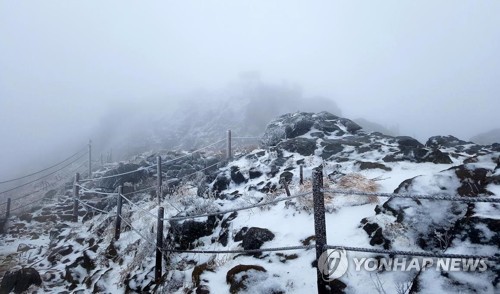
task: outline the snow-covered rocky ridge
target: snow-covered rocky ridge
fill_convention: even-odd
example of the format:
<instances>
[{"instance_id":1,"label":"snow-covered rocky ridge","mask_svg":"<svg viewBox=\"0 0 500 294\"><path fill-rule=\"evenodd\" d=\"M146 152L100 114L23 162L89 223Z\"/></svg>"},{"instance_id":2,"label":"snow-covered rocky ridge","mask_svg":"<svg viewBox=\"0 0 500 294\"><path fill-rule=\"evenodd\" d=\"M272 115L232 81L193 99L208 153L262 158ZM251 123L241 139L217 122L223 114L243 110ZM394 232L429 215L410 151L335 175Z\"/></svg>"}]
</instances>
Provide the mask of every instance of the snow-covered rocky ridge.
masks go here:
<instances>
[{"instance_id":1,"label":"snow-covered rocky ridge","mask_svg":"<svg viewBox=\"0 0 500 294\"><path fill-rule=\"evenodd\" d=\"M482 146L460 140L451 136L430 138L425 145L410 137L392 137L377 133L366 133L352 121L324 113L294 113L278 117L269 124L262 139L262 147L246 153L235 154L234 160L212 166L224 157L216 152L198 153L167 164L164 170L166 179L164 201L165 217L227 210L286 197L280 179L288 181L292 195L311 190L311 171L322 164L327 187L384 192L407 192L419 194L446 193L463 197L500 197L500 145ZM34 269L41 276L41 287L31 286L31 292L76 293L122 293L127 292L190 293L314 293L316 289L315 253L313 249L245 255L241 254L202 254L170 253L164 257L165 269L163 284L157 286L154 282L154 246L143 239L155 240L157 204L154 190L130 195L130 199L141 208L125 204L123 210L124 221L131 224L135 231L124 223L120 240L113 240L116 197L103 199L97 194L83 194L82 199L108 213L92 212L81 206L79 223L72 223L69 218L73 201L69 184L56 192L44 205L18 216L9 223L6 234L1 237L2 275L8 270L12 273L22 267ZM455 202L330 195L326 193L326 220L328 244L373 248L487 255L498 255L500 223L498 205L488 203L468 204ZM312 195L254 209L190 220L165 222L165 248L185 250L220 250L265 248L314 244L314 224L312 212ZM498 293L500 270L498 264L481 273L424 271L420 272L376 272L356 271L351 266L347 274L331 284L337 292L354 293L400 293L403 288L409 293ZM85 185L89 189L111 192L119 185L125 185L124 194L154 186L156 174L151 168L144 171ZM174 152L141 154L126 162L95 172L94 177L123 173L153 164L156 156L161 155L164 163L183 154ZM299 186L299 165L304 167L305 185ZM368 257L374 254L349 252L349 256ZM211 165L203 172L192 174Z\"/></svg>"}]
</instances>

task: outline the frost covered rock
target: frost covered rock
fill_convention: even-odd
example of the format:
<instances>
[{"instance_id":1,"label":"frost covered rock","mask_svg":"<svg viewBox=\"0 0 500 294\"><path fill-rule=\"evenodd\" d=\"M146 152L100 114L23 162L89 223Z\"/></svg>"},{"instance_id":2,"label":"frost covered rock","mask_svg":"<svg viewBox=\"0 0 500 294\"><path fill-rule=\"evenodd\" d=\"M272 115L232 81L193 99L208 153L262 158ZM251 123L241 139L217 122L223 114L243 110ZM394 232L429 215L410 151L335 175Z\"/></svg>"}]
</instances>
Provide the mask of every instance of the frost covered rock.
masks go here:
<instances>
[{"instance_id":1,"label":"frost covered rock","mask_svg":"<svg viewBox=\"0 0 500 294\"><path fill-rule=\"evenodd\" d=\"M248 228L244 227L235 237L234 241L242 241L242 246L245 250L260 249L265 242L273 240L275 236L270 230L263 228L254 227ZM257 256L261 254L255 254Z\"/></svg>"},{"instance_id":2,"label":"frost covered rock","mask_svg":"<svg viewBox=\"0 0 500 294\"><path fill-rule=\"evenodd\" d=\"M14 272L7 272L4 276L1 283L0 288L0 293L9 293L12 291L15 293L21 293L29 289L33 285L40 286L42 283L42 281L38 271L33 268L24 268Z\"/></svg>"},{"instance_id":3,"label":"frost covered rock","mask_svg":"<svg viewBox=\"0 0 500 294\"><path fill-rule=\"evenodd\" d=\"M219 218L215 216L209 216L206 221L201 221L189 220L181 222L177 221L171 221L170 224L171 225L169 235L177 248L183 250L191 249L196 247L198 239L205 236L210 236L214 231L219 221Z\"/></svg>"},{"instance_id":4,"label":"frost covered rock","mask_svg":"<svg viewBox=\"0 0 500 294\"><path fill-rule=\"evenodd\" d=\"M453 148L461 145L472 144L472 143L461 140L453 136L449 135L450 136L434 136L429 138L425 144L426 147L435 148L440 148L444 147L449 148Z\"/></svg>"},{"instance_id":5,"label":"frost covered rock","mask_svg":"<svg viewBox=\"0 0 500 294\"><path fill-rule=\"evenodd\" d=\"M295 138L304 135L313 129L320 131L329 135L335 133L338 135L343 135L346 133L352 133L352 134L361 129L361 127L349 119L341 118L327 112L313 113L298 112L296 113L291 113L280 116L269 123L263 136L262 140L263 146L276 146L281 140Z\"/></svg>"},{"instance_id":6,"label":"frost covered rock","mask_svg":"<svg viewBox=\"0 0 500 294\"><path fill-rule=\"evenodd\" d=\"M308 156L313 155L316 149L316 140L314 139L300 138L294 138L282 142L277 145L278 148L281 148L287 151L291 152L295 152L300 154L304 156Z\"/></svg>"}]
</instances>

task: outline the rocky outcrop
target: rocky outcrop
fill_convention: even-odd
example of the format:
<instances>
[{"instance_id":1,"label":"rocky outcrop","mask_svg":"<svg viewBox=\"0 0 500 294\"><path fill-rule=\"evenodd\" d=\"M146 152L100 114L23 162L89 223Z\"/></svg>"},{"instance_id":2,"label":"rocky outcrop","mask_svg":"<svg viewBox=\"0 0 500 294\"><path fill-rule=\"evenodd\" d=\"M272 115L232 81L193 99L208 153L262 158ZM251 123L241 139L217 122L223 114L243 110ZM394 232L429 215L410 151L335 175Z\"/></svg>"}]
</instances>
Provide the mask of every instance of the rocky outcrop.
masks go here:
<instances>
[{"instance_id":1,"label":"rocky outcrop","mask_svg":"<svg viewBox=\"0 0 500 294\"><path fill-rule=\"evenodd\" d=\"M313 129L324 133L328 135L335 134L340 136L349 133L353 134L357 131L362 129L359 125L348 119L338 117L328 112L312 113L297 112L283 115L275 119L269 123L263 136L262 140L263 146L276 146L281 140L295 138L304 135Z\"/></svg>"}]
</instances>

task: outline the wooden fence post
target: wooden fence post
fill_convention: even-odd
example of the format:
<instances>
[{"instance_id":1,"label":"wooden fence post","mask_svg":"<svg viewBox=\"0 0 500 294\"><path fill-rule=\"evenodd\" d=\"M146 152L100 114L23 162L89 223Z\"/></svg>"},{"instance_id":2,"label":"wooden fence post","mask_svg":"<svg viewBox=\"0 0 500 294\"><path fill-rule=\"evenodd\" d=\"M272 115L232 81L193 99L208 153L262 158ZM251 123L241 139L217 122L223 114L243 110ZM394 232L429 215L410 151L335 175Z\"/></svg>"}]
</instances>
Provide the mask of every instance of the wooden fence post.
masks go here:
<instances>
[{"instance_id":1,"label":"wooden fence post","mask_svg":"<svg viewBox=\"0 0 500 294\"><path fill-rule=\"evenodd\" d=\"M75 176L73 190L74 203L73 208L73 222L77 222L78 221L78 217L79 193L80 188L79 186L80 174L76 172Z\"/></svg>"},{"instance_id":2,"label":"wooden fence post","mask_svg":"<svg viewBox=\"0 0 500 294\"><path fill-rule=\"evenodd\" d=\"M115 239L118 240L120 236L121 230L121 218L122 202L122 198L123 188L121 185L118 187L117 200L117 213L115 227Z\"/></svg>"},{"instance_id":3,"label":"wooden fence post","mask_svg":"<svg viewBox=\"0 0 500 294\"><path fill-rule=\"evenodd\" d=\"M163 248L163 227L164 209L163 207L159 207L158 211L157 230L156 255L155 274L155 281L157 285L161 282L162 272L162 253L161 249Z\"/></svg>"},{"instance_id":4,"label":"wooden fence post","mask_svg":"<svg viewBox=\"0 0 500 294\"><path fill-rule=\"evenodd\" d=\"M229 162L232 158L232 149L231 134L231 130L228 130L227 133L227 159Z\"/></svg>"},{"instance_id":5,"label":"wooden fence post","mask_svg":"<svg viewBox=\"0 0 500 294\"><path fill-rule=\"evenodd\" d=\"M327 241L326 230L325 212L324 201L324 193L322 192L323 186L323 172L322 167L317 167L313 172L313 191L314 213L315 232L316 246L316 261L318 262L321 256L326 250ZM317 286L319 294L329 293L326 280L324 280L323 275L319 268L319 266L317 263Z\"/></svg>"},{"instance_id":6,"label":"wooden fence post","mask_svg":"<svg viewBox=\"0 0 500 294\"><path fill-rule=\"evenodd\" d=\"M7 222L8 220L8 219L10 216L11 202L11 198L8 198L7 201L6 215L5 218Z\"/></svg>"},{"instance_id":7,"label":"wooden fence post","mask_svg":"<svg viewBox=\"0 0 500 294\"><path fill-rule=\"evenodd\" d=\"M159 207L161 205L162 189L162 161L161 156L157 156L157 198Z\"/></svg>"},{"instance_id":8,"label":"wooden fence post","mask_svg":"<svg viewBox=\"0 0 500 294\"><path fill-rule=\"evenodd\" d=\"M303 185L303 166L301 163L300 168L300 185Z\"/></svg>"}]
</instances>

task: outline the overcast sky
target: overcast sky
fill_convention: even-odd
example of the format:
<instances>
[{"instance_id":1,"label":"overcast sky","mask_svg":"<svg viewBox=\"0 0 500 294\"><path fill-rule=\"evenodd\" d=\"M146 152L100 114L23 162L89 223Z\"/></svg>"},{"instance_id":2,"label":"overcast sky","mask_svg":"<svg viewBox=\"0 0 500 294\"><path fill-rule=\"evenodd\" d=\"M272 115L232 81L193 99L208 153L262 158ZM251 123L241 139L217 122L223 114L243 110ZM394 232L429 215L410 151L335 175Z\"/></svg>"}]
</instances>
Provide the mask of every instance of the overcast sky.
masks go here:
<instances>
[{"instance_id":1,"label":"overcast sky","mask_svg":"<svg viewBox=\"0 0 500 294\"><path fill-rule=\"evenodd\" d=\"M401 133L414 136L423 141L431 135L452 134L467 139L480 132L500 127L500 56L500 1L290 1L73 1L0 1L0 163L9 165L15 157L41 155L52 148L80 145L88 140L76 134L87 134L116 104L141 100L161 101L166 108L173 96L198 89L220 89L236 78L241 71L258 70L266 81L278 83L285 81L299 84L307 96L321 95L334 99L342 110L344 116L352 119L362 117L389 126L399 124Z\"/></svg>"}]
</instances>

